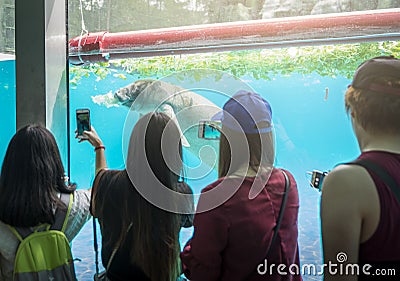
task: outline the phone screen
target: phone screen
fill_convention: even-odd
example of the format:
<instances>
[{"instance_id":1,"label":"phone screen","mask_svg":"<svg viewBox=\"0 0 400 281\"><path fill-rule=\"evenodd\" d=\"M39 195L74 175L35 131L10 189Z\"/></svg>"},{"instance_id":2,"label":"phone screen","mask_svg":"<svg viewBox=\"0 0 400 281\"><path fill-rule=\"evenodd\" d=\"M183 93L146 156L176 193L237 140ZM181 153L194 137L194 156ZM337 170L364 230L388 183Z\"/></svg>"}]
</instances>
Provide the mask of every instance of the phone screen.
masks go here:
<instances>
[{"instance_id":1,"label":"phone screen","mask_svg":"<svg viewBox=\"0 0 400 281\"><path fill-rule=\"evenodd\" d=\"M90 119L90 113L89 109L77 109L76 111L77 129L78 137L81 137L81 139L83 135L83 131L89 131L91 130Z\"/></svg>"},{"instance_id":2,"label":"phone screen","mask_svg":"<svg viewBox=\"0 0 400 281\"><path fill-rule=\"evenodd\" d=\"M199 126L199 135L198 133L199 138L201 138L211 140L216 140L220 139L221 122L219 121L200 121Z\"/></svg>"}]
</instances>

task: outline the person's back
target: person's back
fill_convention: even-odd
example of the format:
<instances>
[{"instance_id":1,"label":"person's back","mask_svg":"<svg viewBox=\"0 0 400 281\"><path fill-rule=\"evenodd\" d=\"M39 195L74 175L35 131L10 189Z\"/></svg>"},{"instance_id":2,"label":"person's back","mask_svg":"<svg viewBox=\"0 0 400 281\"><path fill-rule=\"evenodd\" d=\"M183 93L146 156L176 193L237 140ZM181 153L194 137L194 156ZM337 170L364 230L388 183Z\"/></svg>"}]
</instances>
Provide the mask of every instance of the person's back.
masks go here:
<instances>
[{"instance_id":1,"label":"person's back","mask_svg":"<svg viewBox=\"0 0 400 281\"><path fill-rule=\"evenodd\" d=\"M14 281L36 280L41 281L55 280L76 281L74 262L69 242L65 235L65 232L68 219L68 214L71 210L73 198L73 194L61 194L61 200L67 208L57 208L55 214L55 221L53 225L42 225L38 226L33 230L26 227L21 228L8 225L9 228L18 239L20 241L15 258L13 278Z\"/></svg>"},{"instance_id":2,"label":"person's back","mask_svg":"<svg viewBox=\"0 0 400 281\"><path fill-rule=\"evenodd\" d=\"M384 266L387 268L393 267L399 269L400 261L400 238L399 240L400 226L398 220L400 217L400 203L394 194L377 174L372 171L368 171L374 182L379 197L380 205L380 216L379 223L376 230L370 238L360 244L359 255L359 264L369 264L377 266ZM365 159L377 164L387 172L394 180L400 189L400 153L394 153L382 151L368 151L362 153L358 159Z\"/></svg>"},{"instance_id":3,"label":"person's back","mask_svg":"<svg viewBox=\"0 0 400 281\"><path fill-rule=\"evenodd\" d=\"M138 217L142 216L142 211L146 210L150 216L157 216L157 209L148 202L138 193L128 177L126 170L102 170L95 179L94 192L94 196L92 199L92 212L99 220L102 236L102 253L101 251L102 262L107 271L107 277L112 281L135 280L151 280L146 274L141 267L141 260L133 260L131 250L136 249L140 251L135 243L142 243L142 247L157 247L156 243L162 243L162 240L153 243L151 238L147 241L143 241L143 232L150 228L154 231L154 235L161 238L160 226L156 225L149 219L146 226L141 226L142 220ZM147 249L153 251L148 253L149 257L154 260L154 265L157 266L155 257L156 249ZM178 235L178 228L171 235L173 237Z\"/></svg>"},{"instance_id":4,"label":"person's back","mask_svg":"<svg viewBox=\"0 0 400 281\"><path fill-rule=\"evenodd\" d=\"M266 185L254 199L249 199L249 193L254 184L263 184L253 177L246 177L243 182L241 178L234 177L221 179L206 187L202 192L207 192L215 188L222 188L236 186L240 186L236 193L227 201L216 208L204 213L197 213L194 222L196 232L190 243L184 250L182 257L183 263L190 267L188 277L194 280L281 280L283 275L279 275L276 269L279 264L285 265L287 270L291 264L299 264L299 256L297 244L298 231L297 222L299 203L296 183L293 177L289 172L285 171L290 180L290 187L284 215L277 237L267 257L267 251L272 239L274 229L280 209L285 188L285 179L280 169L274 169ZM300 280L300 276L288 279L285 275L284 280ZM200 199L199 208L204 204L208 204ZM212 232L216 237L211 238L207 232ZM202 264L207 260L209 265Z\"/></svg>"},{"instance_id":5,"label":"person's back","mask_svg":"<svg viewBox=\"0 0 400 281\"><path fill-rule=\"evenodd\" d=\"M174 122L166 114L154 112L145 115L138 120L132 132L128 150L126 170L103 170L96 176L93 187L91 212L99 219L102 235L102 261L105 268L107 277L112 281L132 280L175 281L181 273L179 261L179 231L181 226L187 226L187 221L182 218L175 206L179 206L183 201L176 201L174 195L179 192L190 193L188 186L183 182L178 182L182 167L182 146L178 129ZM154 198L161 200L160 204L153 202ZM166 147L162 148L162 138ZM193 199L191 193L188 198Z\"/></svg>"},{"instance_id":6,"label":"person's back","mask_svg":"<svg viewBox=\"0 0 400 281\"><path fill-rule=\"evenodd\" d=\"M323 280L384 280L397 280L396 276L385 274L393 270L400 270L400 243L398 237L400 229L397 219L400 214L400 205L392 189L398 190L400 186L399 170L400 166L400 102L400 60L393 57L377 57L366 61L359 66L345 95L345 106L351 118L353 129L358 142L361 154L357 160L353 162L336 166L327 176L324 180L322 189L321 210L322 235L325 264L340 262L342 266L353 269L343 274L336 274L332 271L326 270ZM380 170L394 178L395 186L387 185L382 176L371 167L363 166L366 160ZM346 258L339 261L338 256Z\"/></svg>"},{"instance_id":7,"label":"person's back","mask_svg":"<svg viewBox=\"0 0 400 281\"><path fill-rule=\"evenodd\" d=\"M38 226L43 225L51 226L55 223L57 209L67 210L68 206L61 199L61 194L72 195L70 209L64 230L67 239L70 243L90 217L89 207L90 203L90 190L76 190L76 185L68 183L68 179L65 175L59 151L54 137L51 132L41 125L28 125L18 130L10 142L3 163L0 180L0 280L12 280L17 249L21 241L9 227L16 227L26 232L35 230ZM89 140L99 137L94 133L90 133ZM45 257L50 261L53 257Z\"/></svg>"},{"instance_id":8,"label":"person's back","mask_svg":"<svg viewBox=\"0 0 400 281\"><path fill-rule=\"evenodd\" d=\"M193 237L188 241L181 255L185 275L191 280L224 280L228 281L253 280L301 280L301 275L287 271L287 276L275 271L280 264L288 269L291 264L299 266L297 218L299 205L297 186L293 176L286 171L291 186L286 193L284 171L273 167L275 154L272 130L272 113L269 103L259 95L252 92L240 91L224 104L224 111L214 116L213 121L222 120L218 173L219 179L202 190L195 216ZM281 208L284 213L280 224L278 221ZM274 241L274 230L278 231ZM287 201L283 200L287 194Z\"/></svg>"},{"instance_id":9,"label":"person's back","mask_svg":"<svg viewBox=\"0 0 400 281\"><path fill-rule=\"evenodd\" d=\"M14 263L17 251L20 241L14 233L10 229L8 225L0 220L0 280L11 280L14 270ZM76 236L85 223L89 220L90 216L89 208L90 204L90 193L85 190L75 191L74 199L65 229L65 237L71 242ZM31 231L35 231L35 226L27 228Z\"/></svg>"}]
</instances>

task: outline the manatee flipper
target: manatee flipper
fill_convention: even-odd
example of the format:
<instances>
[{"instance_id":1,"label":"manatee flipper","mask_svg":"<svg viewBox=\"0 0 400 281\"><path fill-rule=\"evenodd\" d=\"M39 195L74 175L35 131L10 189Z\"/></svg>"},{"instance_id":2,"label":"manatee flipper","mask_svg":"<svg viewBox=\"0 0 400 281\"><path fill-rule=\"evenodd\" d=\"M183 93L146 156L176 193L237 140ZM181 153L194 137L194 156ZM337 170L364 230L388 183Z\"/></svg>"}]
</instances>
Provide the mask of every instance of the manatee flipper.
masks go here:
<instances>
[{"instance_id":1,"label":"manatee flipper","mask_svg":"<svg viewBox=\"0 0 400 281\"><path fill-rule=\"evenodd\" d=\"M176 124L180 134L181 138L182 145L185 147L190 147L190 144L184 135L182 131L178 121L176 117L176 115L171 105L165 104L164 104L160 106L160 112L162 112L169 116Z\"/></svg>"}]
</instances>

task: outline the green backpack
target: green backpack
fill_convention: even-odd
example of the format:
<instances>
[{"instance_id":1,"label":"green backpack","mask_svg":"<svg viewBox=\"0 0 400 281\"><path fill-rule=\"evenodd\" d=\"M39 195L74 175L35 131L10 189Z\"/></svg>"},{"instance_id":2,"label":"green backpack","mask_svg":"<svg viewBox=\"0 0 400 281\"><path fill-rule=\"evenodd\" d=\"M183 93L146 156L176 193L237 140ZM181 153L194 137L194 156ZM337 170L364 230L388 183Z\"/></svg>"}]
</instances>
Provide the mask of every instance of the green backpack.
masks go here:
<instances>
[{"instance_id":1,"label":"green backpack","mask_svg":"<svg viewBox=\"0 0 400 281\"><path fill-rule=\"evenodd\" d=\"M53 281L76 280L72 255L70 245L64 233L67 223L69 214L72 206L73 198L73 194L61 194L61 201L68 207L67 210L61 210L58 208L55 215L55 223L51 226L47 224L39 226L33 231L29 228L23 227L9 227L14 234L20 241L17 251L14 266L13 280L16 281Z\"/></svg>"}]
</instances>

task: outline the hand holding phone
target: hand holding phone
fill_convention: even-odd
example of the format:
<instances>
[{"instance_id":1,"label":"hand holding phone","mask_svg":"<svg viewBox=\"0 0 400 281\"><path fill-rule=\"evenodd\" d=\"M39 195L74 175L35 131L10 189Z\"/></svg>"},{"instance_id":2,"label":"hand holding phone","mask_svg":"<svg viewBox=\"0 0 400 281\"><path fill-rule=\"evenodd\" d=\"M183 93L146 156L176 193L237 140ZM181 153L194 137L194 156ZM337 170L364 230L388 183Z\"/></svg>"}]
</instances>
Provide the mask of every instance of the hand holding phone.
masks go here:
<instances>
[{"instance_id":1,"label":"hand holding phone","mask_svg":"<svg viewBox=\"0 0 400 281\"><path fill-rule=\"evenodd\" d=\"M199 122L198 137L201 138L208 140L216 140L220 139L221 129L221 122L219 121L202 120Z\"/></svg>"},{"instance_id":2,"label":"hand holding phone","mask_svg":"<svg viewBox=\"0 0 400 281\"><path fill-rule=\"evenodd\" d=\"M77 138L82 139L80 140L87 139L83 134L84 131L91 131L90 114L90 110L85 108L86 109L77 109L76 112L77 132Z\"/></svg>"}]
</instances>

